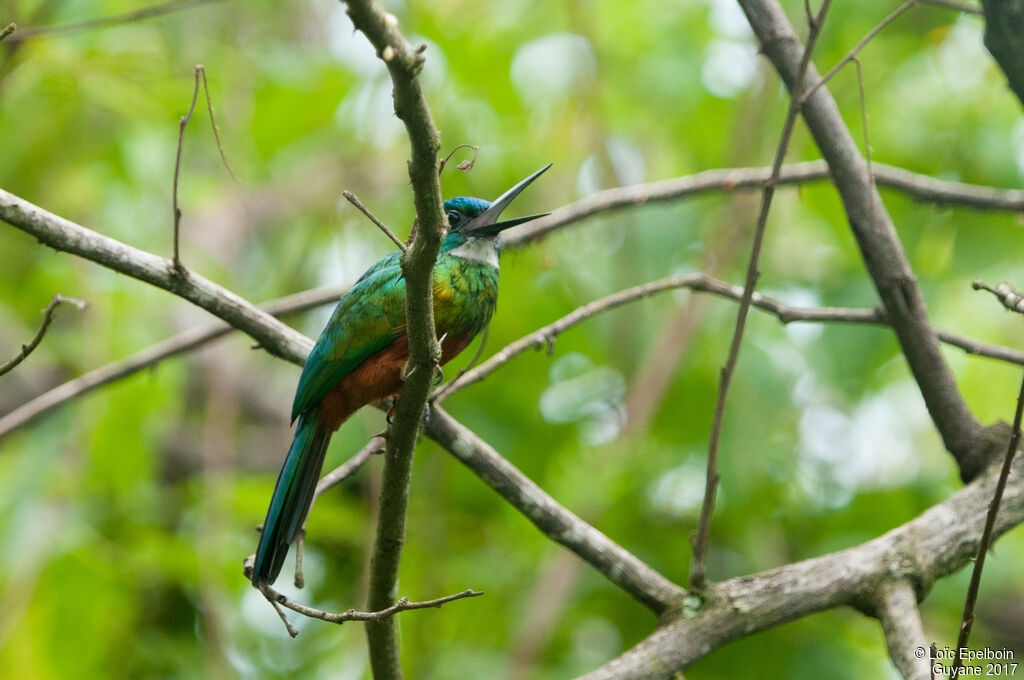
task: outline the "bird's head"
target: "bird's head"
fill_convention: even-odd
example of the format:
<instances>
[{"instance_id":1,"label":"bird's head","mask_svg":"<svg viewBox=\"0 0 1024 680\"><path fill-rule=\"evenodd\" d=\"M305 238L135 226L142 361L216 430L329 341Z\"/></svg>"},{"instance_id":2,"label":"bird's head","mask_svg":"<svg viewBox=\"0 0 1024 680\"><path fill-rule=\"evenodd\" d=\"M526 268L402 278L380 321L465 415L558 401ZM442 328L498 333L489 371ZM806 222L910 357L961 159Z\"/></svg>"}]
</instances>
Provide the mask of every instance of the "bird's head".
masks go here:
<instances>
[{"instance_id":1,"label":"bird's head","mask_svg":"<svg viewBox=\"0 0 1024 680\"><path fill-rule=\"evenodd\" d=\"M546 215L547 213L527 216L498 222L499 218L504 209L531 183L552 165L549 164L521 181L492 202L472 197L457 197L443 201L449 229L448 234L442 248L443 251L449 251L476 241L484 241L496 247L498 234L506 229Z\"/></svg>"}]
</instances>

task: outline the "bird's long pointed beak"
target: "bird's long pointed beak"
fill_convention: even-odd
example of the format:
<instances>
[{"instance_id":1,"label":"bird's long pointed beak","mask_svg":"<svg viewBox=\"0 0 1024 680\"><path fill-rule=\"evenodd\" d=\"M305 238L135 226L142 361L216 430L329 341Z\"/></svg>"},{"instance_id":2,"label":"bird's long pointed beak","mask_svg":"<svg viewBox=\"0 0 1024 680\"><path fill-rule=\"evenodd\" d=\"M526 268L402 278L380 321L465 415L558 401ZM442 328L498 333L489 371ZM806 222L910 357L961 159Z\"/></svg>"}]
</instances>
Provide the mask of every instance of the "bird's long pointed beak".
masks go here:
<instances>
[{"instance_id":1,"label":"bird's long pointed beak","mask_svg":"<svg viewBox=\"0 0 1024 680\"><path fill-rule=\"evenodd\" d=\"M463 229L463 233L478 236L486 236L495 235L504 230L546 215L546 213L517 218L500 222L497 221L504 209L528 186L553 165L549 164L525 178L492 202L491 206L487 210L476 217Z\"/></svg>"}]
</instances>

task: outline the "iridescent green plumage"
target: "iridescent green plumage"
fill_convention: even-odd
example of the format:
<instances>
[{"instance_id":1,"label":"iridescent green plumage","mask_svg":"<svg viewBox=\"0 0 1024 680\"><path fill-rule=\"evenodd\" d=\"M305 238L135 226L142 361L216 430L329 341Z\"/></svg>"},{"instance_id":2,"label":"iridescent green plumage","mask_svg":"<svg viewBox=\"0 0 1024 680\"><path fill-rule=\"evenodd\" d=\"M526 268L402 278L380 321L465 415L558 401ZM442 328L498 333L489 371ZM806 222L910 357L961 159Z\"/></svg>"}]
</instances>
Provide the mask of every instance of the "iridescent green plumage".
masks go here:
<instances>
[{"instance_id":1,"label":"iridescent green plumage","mask_svg":"<svg viewBox=\"0 0 1024 680\"><path fill-rule=\"evenodd\" d=\"M400 266L400 251L395 251L372 266L340 301L303 367L293 404L292 420L297 422L296 433L276 484L253 565L252 582L258 587L273 583L307 514L331 434L355 409L401 390L401 374L409 347L405 332L405 285ZM444 202L449 229L433 271L433 292L435 327L442 346L442 364L457 355L488 323L497 303L499 231L534 218L538 215L498 223L500 212L530 183L546 170L547 166L516 185L492 203L476 198L460 197Z\"/></svg>"}]
</instances>

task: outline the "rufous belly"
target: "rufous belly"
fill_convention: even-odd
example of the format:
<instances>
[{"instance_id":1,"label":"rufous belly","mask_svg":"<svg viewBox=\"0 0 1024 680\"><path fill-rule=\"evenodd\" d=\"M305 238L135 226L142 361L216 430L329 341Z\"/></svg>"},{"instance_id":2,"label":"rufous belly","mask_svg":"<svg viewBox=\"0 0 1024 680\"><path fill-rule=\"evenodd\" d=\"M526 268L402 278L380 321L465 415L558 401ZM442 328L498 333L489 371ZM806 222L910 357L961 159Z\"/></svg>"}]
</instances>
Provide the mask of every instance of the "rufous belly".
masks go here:
<instances>
[{"instance_id":1,"label":"rufous belly","mask_svg":"<svg viewBox=\"0 0 1024 680\"><path fill-rule=\"evenodd\" d=\"M409 351L407 335L402 335L387 347L370 356L354 370L346 376L320 401L319 419L330 431L334 431L362 406L380 401L389 396L399 396L403 382L402 377L408 358ZM454 337L445 335L441 343L442 354L440 364L445 364L460 353L472 341L472 336Z\"/></svg>"}]
</instances>

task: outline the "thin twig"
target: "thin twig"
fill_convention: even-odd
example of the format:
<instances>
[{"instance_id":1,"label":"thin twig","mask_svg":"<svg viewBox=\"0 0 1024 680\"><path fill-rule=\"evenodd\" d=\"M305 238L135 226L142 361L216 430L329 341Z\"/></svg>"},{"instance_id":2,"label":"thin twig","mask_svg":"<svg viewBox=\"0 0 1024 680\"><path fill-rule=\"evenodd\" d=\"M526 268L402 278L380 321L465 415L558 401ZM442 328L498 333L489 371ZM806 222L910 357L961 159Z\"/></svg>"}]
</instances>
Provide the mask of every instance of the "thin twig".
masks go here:
<instances>
[{"instance_id":1,"label":"thin twig","mask_svg":"<svg viewBox=\"0 0 1024 680\"><path fill-rule=\"evenodd\" d=\"M484 327L480 334L480 339L477 348L469 362L459 372L456 376L456 379L464 375L474 368L482 355L484 350L489 333L490 324L488 322Z\"/></svg>"},{"instance_id":2,"label":"thin twig","mask_svg":"<svg viewBox=\"0 0 1024 680\"><path fill-rule=\"evenodd\" d=\"M747 317L759 273L758 265L768 214L783 162L801 105L801 96L792 95L769 179L763 190L761 206L754 235L743 294L727 359L722 369L709 441L705 492L696 531L691 540L693 551L689 582L691 590L702 592L706 587L705 562L709 539L711 520L719 478L717 460L727 396L738 357ZM832 0L824 0L816 16L811 19L808 40L802 56L793 93L800 93L813 49L819 35L823 22Z\"/></svg>"},{"instance_id":3,"label":"thin twig","mask_svg":"<svg viewBox=\"0 0 1024 680\"><path fill-rule=\"evenodd\" d=\"M327 490L337 485L352 475L374 455L384 452L385 438L379 435L371 438L363 448L344 463L325 475L319 480L313 496L313 503Z\"/></svg>"},{"instance_id":4,"label":"thin twig","mask_svg":"<svg viewBox=\"0 0 1024 680\"><path fill-rule=\"evenodd\" d=\"M487 377L511 359L531 348L550 347L558 335L598 314L661 292L682 288L738 299L742 298L742 288L728 284L702 273L693 273L668 277L629 288L586 304L557 320L504 347L478 366L465 372L437 390L431 398L433 404L439 404L454 393ZM829 321L863 323L885 323L879 310L839 308L794 308L756 293L752 299L754 305L772 312L785 323L793 321Z\"/></svg>"},{"instance_id":5,"label":"thin twig","mask_svg":"<svg viewBox=\"0 0 1024 680\"><path fill-rule=\"evenodd\" d=\"M920 0L907 0L878 24L852 49L816 83L801 96L801 104L815 92L825 84L849 62L855 59L858 53L878 34L905 12L918 4Z\"/></svg>"},{"instance_id":6,"label":"thin twig","mask_svg":"<svg viewBox=\"0 0 1024 680\"><path fill-rule=\"evenodd\" d=\"M962 665L960 651L966 647L974 620L974 611L980 586L981 576L987 554L993 539L993 531L1012 465L1021 437L1022 414L1024 416L1024 375L1022 381L1017 401L1012 433L992 499L988 509L984 528L979 544L965 601L954 661L950 675L951 679L958 677L958 670Z\"/></svg>"},{"instance_id":7,"label":"thin twig","mask_svg":"<svg viewBox=\"0 0 1024 680\"><path fill-rule=\"evenodd\" d=\"M342 192L344 197L353 205L358 209L395 243L404 254L407 250L406 245L397 237L393 231L382 222L371 212L364 205L352 192L346 190Z\"/></svg>"},{"instance_id":8,"label":"thin twig","mask_svg":"<svg viewBox=\"0 0 1024 680\"><path fill-rule=\"evenodd\" d=\"M979 279L972 282L972 287L976 290L985 290L995 295L1007 310L1024 314L1024 296L1007 282L1003 282L992 288Z\"/></svg>"},{"instance_id":9,"label":"thin twig","mask_svg":"<svg viewBox=\"0 0 1024 680\"><path fill-rule=\"evenodd\" d=\"M181 213L178 202L178 195L179 179L183 148L185 129L193 114L197 101L200 84L200 74L202 67L197 64L194 68L194 91L188 111L179 121L179 132L175 164L173 176L172 203L173 227L173 264L176 271L182 271L179 247L179 237Z\"/></svg>"},{"instance_id":10,"label":"thin twig","mask_svg":"<svg viewBox=\"0 0 1024 680\"><path fill-rule=\"evenodd\" d=\"M983 436L984 428L971 411L942 352L929 320L924 298L892 220L876 187L870 181L864 159L828 89L821 88L808 98L803 98L803 89L793 90L802 72L803 45L778 0L738 0L766 56L781 76L791 96L803 100L802 115L807 128L831 169L831 175L842 202L849 226L899 342L900 347L926 405L929 415L945 446L957 462L963 479L970 479L980 471L978 451L986 445ZM809 67L803 82L815 83L819 78L816 69Z\"/></svg>"},{"instance_id":11,"label":"thin twig","mask_svg":"<svg viewBox=\"0 0 1024 680\"><path fill-rule=\"evenodd\" d=\"M18 365L38 346L54 318L56 308L62 303L72 304L82 310L88 305L84 301L55 294L43 312L44 318L34 337L26 344L22 345L21 350L15 357L0 366L0 376L6 374Z\"/></svg>"},{"instance_id":12,"label":"thin twig","mask_svg":"<svg viewBox=\"0 0 1024 680\"><path fill-rule=\"evenodd\" d=\"M11 38L9 42L21 42L31 39L48 35L64 34L123 24L160 16L202 5L220 1L221 0L174 0L174 1L100 18L47 26L28 27L19 29L17 35Z\"/></svg>"},{"instance_id":13,"label":"thin twig","mask_svg":"<svg viewBox=\"0 0 1024 680\"><path fill-rule=\"evenodd\" d=\"M859 92L859 99L863 133L864 137L864 143L865 159L869 177L869 181L874 185L875 181L872 165L870 139L868 125L868 119L866 107L866 98L864 84L862 64L860 60L856 57L851 61L855 62Z\"/></svg>"},{"instance_id":14,"label":"thin twig","mask_svg":"<svg viewBox=\"0 0 1024 680\"><path fill-rule=\"evenodd\" d=\"M462 161L455 167L465 173L470 171L473 167L478 157L479 147L475 145L467 144L460 144L453 149L446 157L440 160L439 167L439 174L443 171L449 161L455 153L461 149L466 148L473 150L473 154L471 159Z\"/></svg>"},{"instance_id":15,"label":"thin twig","mask_svg":"<svg viewBox=\"0 0 1024 680\"><path fill-rule=\"evenodd\" d=\"M290 637L294 638L298 636L299 632L289 620L278 602L268 596L267 598L285 626Z\"/></svg>"},{"instance_id":16,"label":"thin twig","mask_svg":"<svg viewBox=\"0 0 1024 680\"><path fill-rule=\"evenodd\" d=\"M16 23L11 22L6 26L2 29L0 29L0 41L2 41L12 34L18 29Z\"/></svg>"},{"instance_id":17,"label":"thin twig","mask_svg":"<svg viewBox=\"0 0 1024 680\"><path fill-rule=\"evenodd\" d=\"M366 612L353 609L337 613L329 612L308 606L291 599L268 586L263 586L262 591L265 597L272 603L276 603L305 616L321 620L329 623L342 624L350 621L381 622L400 612L428 608L438 608L447 603L462 599L481 596L483 592L470 589L454 594L426 601L412 602L408 598L402 597L388 607L378 611Z\"/></svg>"},{"instance_id":18,"label":"thin twig","mask_svg":"<svg viewBox=\"0 0 1024 680\"><path fill-rule=\"evenodd\" d=\"M217 147L223 164L229 174L236 182L241 183L241 181L235 174L229 164L219 135L219 127L216 122L212 100L209 90L205 68L201 65L197 65L196 68L202 75L202 82L207 103L208 112Z\"/></svg>"}]
</instances>

